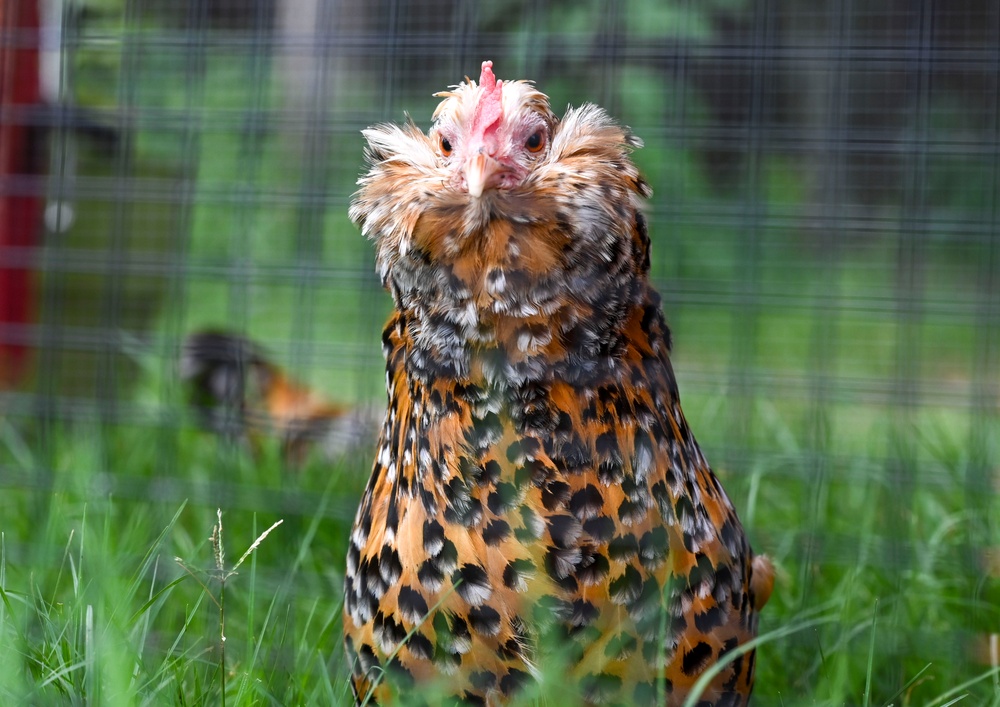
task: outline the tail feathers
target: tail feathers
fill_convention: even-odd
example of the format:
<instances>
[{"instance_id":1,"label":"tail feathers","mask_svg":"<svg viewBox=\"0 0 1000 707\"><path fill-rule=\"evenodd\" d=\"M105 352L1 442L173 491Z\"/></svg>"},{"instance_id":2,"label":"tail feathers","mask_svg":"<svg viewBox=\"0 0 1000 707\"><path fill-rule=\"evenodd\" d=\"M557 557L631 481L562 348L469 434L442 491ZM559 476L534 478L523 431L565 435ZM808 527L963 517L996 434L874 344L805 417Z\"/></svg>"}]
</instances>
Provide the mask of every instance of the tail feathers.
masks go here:
<instances>
[{"instance_id":1,"label":"tail feathers","mask_svg":"<svg viewBox=\"0 0 1000 707\"><path fill-rule=\"evenodd\" d=\"M774 565L767 555L755 555L752 561L750 588L754 609L759 611L766 605L773 591L775 576Z\"/></svg>"},{"instance_id":2,"label":"tail feathers","mask_svg":"<svg viewBox=\"0 0 1000 707\"><path fill-rule=\"evenodd\" d=\"M290 377L268 359L263 349L255 343L238 335L217 331L204 331L191 334L184 343L180 363L181 377L190 385L190 403L196 410L204 426L227 439L245 438L254 444L258 435L278 436L282 441L286 458L295 463L303 462L310 449L317 445L330 457L375 437L368 413L355 411L335 404Z\"/></svg>"}]
</instances>

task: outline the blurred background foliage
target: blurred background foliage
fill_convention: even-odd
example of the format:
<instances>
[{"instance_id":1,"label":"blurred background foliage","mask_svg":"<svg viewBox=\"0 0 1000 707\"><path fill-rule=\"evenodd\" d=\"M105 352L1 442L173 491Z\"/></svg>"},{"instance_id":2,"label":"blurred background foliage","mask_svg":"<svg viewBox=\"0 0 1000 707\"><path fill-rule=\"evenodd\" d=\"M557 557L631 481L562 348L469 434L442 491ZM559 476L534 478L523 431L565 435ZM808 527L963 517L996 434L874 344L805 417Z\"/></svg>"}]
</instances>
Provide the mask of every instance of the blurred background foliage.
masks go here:
<instances>
[{"instance_id":1,"label":"blurred background foliage","mask_svg":"<svg viewBox=\"0 0 1000 707\"><path fill-rule=\"evenodd\" d=\"M276 443L256 450L209 436L187 409L176 362L186 334L210 326L259 340L282 366L342 403L377 407L384 397L379 333L390 304L373 271L371 249L345 216L362 160L362 127L409 114L425 129L440 91L493 58L499 78L533 78L555 106L600 103L646 141L634 157L652 184L653 273L675 336L675 365L690 424L735 499L756 547L776 558L780 580L761 629L804 628L766 643L759 656L757 704L945 704L965 694L970 705L1000 702L997 658L1000 450L1000 5L982 0L818 0L500 0L489 4L457 0L44 0L38 34L6 32L0 43L40 43L43 104L30 120L44 138L35 179L5 179L0 196L25 188L41 200L45 231L30 249L0 246L0 261L31 263L35 317L19 327L0 321L0 341L26 341L33 352L31 369L0 391L0 584L8 594L0 620L0 694L37 704L100 693L105 700L197 704L217 698L216 614L203 590L171 560L211 566L207 536L220 506L244 546L278 517L287 521L258 551L250 582L233 579L227 690L238 700L329 704L347 696L337 629L345 537L371 461L367 452L331 460L316 455L297 473L285 469ZM124 647L132 662L120 665L109 656Z\"/></svg>"}]
</instances>

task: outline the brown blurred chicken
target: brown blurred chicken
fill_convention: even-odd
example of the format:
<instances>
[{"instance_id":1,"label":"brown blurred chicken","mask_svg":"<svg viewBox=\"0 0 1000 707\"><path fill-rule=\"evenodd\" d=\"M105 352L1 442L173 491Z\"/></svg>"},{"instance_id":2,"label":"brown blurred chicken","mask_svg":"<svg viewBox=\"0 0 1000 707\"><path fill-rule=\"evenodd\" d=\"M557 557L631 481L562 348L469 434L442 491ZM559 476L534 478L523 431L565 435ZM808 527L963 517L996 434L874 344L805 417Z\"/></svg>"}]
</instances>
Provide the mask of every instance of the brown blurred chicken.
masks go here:
<instances>
[{"instance_id":1,"label":"brown blurred chicken","mask_svg":"<svg viewBox=\"0 0 1000 707\"><path fill-rule=\"evenodd\" d=\"M349 214L376 246L377 268L397 307L383 333L389 405L368 486L357 514L348 552L344 627L356 698L414 704L422 692L412 684L437 681L464 704L503 704L554 659L568 661L566 704L576 695L589 704L680 705L704 673L724 661L698 704L743 705L752 691L755 652L733 653L757 634L758 613L772 591L773 571L766 557L754 557L735 510L704 458L683 416L669 356L670 333L648 276L650 244L641 201L651 193L629 156L642 143L593 104L554 116L547 98L528 81L497 81L487 61L478 82L468 80L444 93L427 136L414 125L380 125L366 130L368 167Z\"/></svg>"},{"instance_id":2,"label":"brown blurred chicken","mask_svg":"<svg viewBox=\"0 0 1000 707\"><path fill-rule=\"evenodd\" d=\"M292 378L269 360L260 346L240 336L220 331L203 331L189 335L182 346L181 377L189 383L190 401L205 426L228 439L244 439L255 449L261 436L273 436L281 439L284 457L294 465L302 464L311 449L318 447L325 456L332 457L363 446L374 439L378 428L377 415L366 409L338 405Z\"/></svg>"}]
</instances>

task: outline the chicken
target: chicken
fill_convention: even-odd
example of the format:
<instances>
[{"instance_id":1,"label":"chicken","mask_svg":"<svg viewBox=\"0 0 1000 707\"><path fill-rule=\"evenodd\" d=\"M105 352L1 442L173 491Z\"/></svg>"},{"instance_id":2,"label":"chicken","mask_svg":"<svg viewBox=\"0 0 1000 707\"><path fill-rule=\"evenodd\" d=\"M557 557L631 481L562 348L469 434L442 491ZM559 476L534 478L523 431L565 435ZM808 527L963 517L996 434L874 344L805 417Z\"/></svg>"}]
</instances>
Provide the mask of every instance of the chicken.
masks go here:
<instances>
[{"instance_id":1,"label":"chicken","mask_svg":"<svg viewBox=\"0 0 1000 707\"><path fill-rule=\"evenodd\" d=\"M188 335L182 348L180 368L181 377L189 383L191 404L206 427L227 439L243 439L256 448L260 437L267 435L281 438L283 457L293 466L300 466L314 447L318 447L328 459L358 448L368 440L374 440L378 427L372 411L364 407L351 408L331 402L327 398L297 381L269 360L260 345L239 336L221 331L202 331Z\"/></svg>"},{"instance_id":2,"label":"chicken","mask_svg":"<svg viewBox=\"0 0 1000 707\"><path fill-rule=\"evenodd\" d=\"M345 584L344 633L356 699L409 704L420 694L409 686L435 682L459 700L475 704L504 704L553 660L567 660L567 677L588 704L681 704L701 675L726 660L698 704L743 705L752 691L754 651L726 655L757 635L758 613L771 592L773 574L767 557L754 557L734 508L710 469L684 418L669 357L670 335L657 294L648 281L650 239L640 206L651 193L629 156L642 142L593 104L571 109L558 120L544 95L528 81L498 81L486 61L478 82L469 79L443 94L427 136L414 125L379 125L366 130L368 168L353 199L349 216L375 244L377 269L396 306L383 334L388 404L373 469L350 535Z\"/></svg>"}]
</instances>

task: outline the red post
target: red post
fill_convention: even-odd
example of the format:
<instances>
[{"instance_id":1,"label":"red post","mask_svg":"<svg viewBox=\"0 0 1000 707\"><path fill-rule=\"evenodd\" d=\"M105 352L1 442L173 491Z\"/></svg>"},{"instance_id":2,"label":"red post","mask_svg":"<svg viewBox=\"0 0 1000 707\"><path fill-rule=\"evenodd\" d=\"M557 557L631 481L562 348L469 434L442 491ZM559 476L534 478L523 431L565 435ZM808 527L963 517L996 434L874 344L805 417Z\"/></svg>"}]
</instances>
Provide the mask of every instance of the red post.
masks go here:
<instances>
[{"instance_id":1,"label":"red post","mask_svg":"<svg viewBox=\"0 0 1000 707\"><path fill-rule=\"evenodd\" d=\"M24 374L30 349L18 336L25 332L35 313L33 272L25 258L36 244L40 228L41 204L39 195L25 188L25 179L38 171L30 138L31 122L29 110L40 103L39 47L40 41L38 0L0 0L0 388L12 385Z\"/></svg>"}]
</instances>

